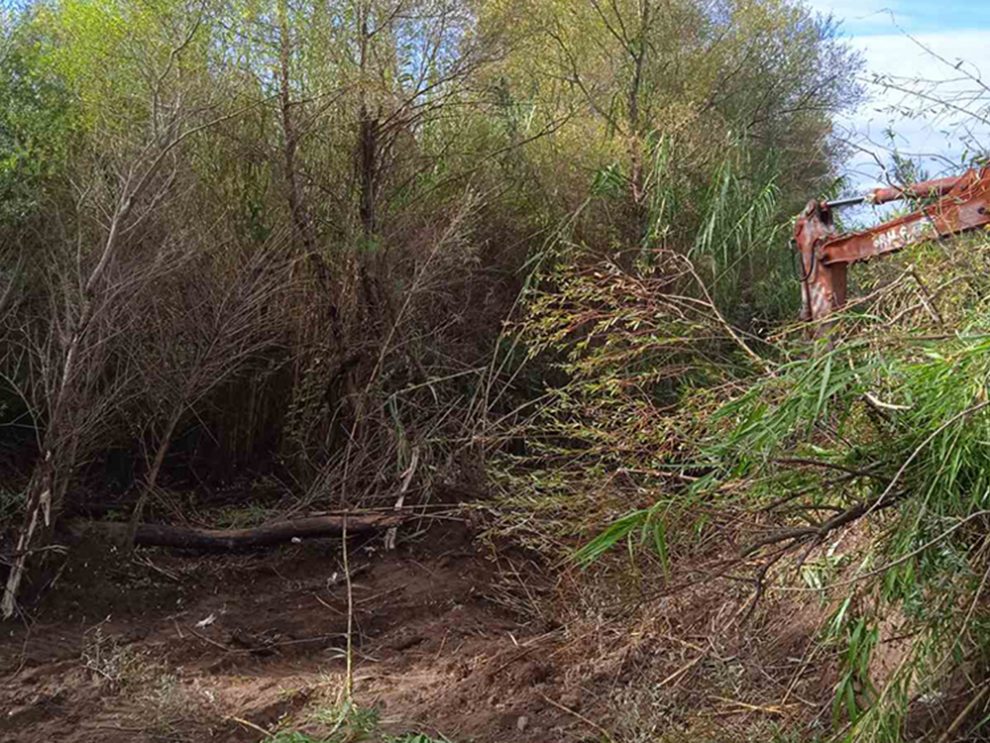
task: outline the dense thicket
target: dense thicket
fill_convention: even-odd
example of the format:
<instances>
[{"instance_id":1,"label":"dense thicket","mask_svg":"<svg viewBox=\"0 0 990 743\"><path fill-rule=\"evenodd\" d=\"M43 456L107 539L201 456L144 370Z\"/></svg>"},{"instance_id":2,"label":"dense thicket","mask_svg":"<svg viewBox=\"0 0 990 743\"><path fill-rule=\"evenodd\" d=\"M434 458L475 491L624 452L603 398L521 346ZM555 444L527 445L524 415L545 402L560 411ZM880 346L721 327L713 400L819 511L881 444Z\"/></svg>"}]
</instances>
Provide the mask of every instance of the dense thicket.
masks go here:
<instances>
[{"instance_id":1,"label":"dense thicket","mask_svg":"<svg viewBox=\"0 0 990 743\"><path fill-rule=\"evenodd\" d=\"M836 187L832 117L858 100L857 62L830 25L793 0L46 0L3 15L0 69L0 551L6 573L3 611L12 614L23 584L46 559L61 517L98 499L136 525L216 501L250 510L271 506L269 487L213 499L219 486L267 477L293 509L392 506L398 494L416 505L486 482L494 493L496 528L547 553L599 533L577 555L589 563L617 544L648 545L659 584L677 559L703 543L745 541L733 568L752 570L756 602L768 582L792 569L834 612L822 646L841 658L834 728L852 739L897 740L922 694L940 702L939 715L956 715L962 690L984 689L987 664L987 364L984 244L950 258L935 249L913 255L925 271L895 262L863 275L874 290L818 349L787 331L798 301L786 232L789 217L808 198ZM897 673L873 683L870 657L891 636L910 638ZM832 534L865 521L863 548L839 553Z\"/></svg>"},{"instance_id":2,"label":"dense thicket","mask_svg":"<svg viewBox=\"0 0 990 743\"><path fill-rule=\"evenodd\" d=\"M565 551L588 564L621 543L658 586L668 587L678 558L715 546L717 560L703 569L753 585L752 602L733 619L741 624L773 581L795 579L832 614L815 649L839 669L832 731L851 740L902 740L918 715L959 732L988 693L988 378L986 244L978 239L959 252L932 246L859 274L865 296L817 347L789 326L798 298L786 233L789 217L810 197L836 188L832 117L858 100L857 61L829 23L791 0L44 0L0 15L0 542L6 616L45 563L61 559L51 540L65 514L94 506L122 513L132 538L140 520L181 519L205 504L301 511L416 503L491 489L494 528L547 554ZM985 84L960 67L979 91L947 104L985 119ZM884 644L897 656L897 668L878 678L873 658ZM252 486L216 496L222 485Z\"/></svg>"},{"instance_id":3,"label":"dense thicket","mask_svg":"<svg viewBox=\"0 0 990 743\"><path fill-rule=\"evenodd\" d=\"M0 349L4 469L3 513L19 536L4 546L12 564L4 608L9 614L24 564L87 484L118 483L135 522L167 482L227 482L243 471L274 473L323 506L390 498L405 473L422 495L476 463L484 419L519 402L503 394L513 352L502 328L535 266L550 281L563 243L586 245L588 257L614 255L627 266L654 263L658 248L693 256L716 295L737 297L725 309L746 322L777 307L758 299L761 280L773 282L785 251L773 229L796 201L827 186L832 172L831 115L854 100L856 59L836 40L833 27L790 0L547 1L525 0L198 0L50 0L4 15L0 75L0 240L3 280Z\"/></svg>"},{"instance_id":4,"label":"dense thicket","mask_svg":"<svg viewBox=\"0 0 990 743\"><path fill-rule=\"evenodd\" d=\"M618 256L592 257L586 245L562 235L560 259L547 268L514 327L535 368L556 371L544 395L506 428L506 437L526 436L526 446L503 450L490 468L498 495L498 527L544 554L560 554L603 571L614 597L626 589L644 603L720 579L726 591L718 622L744 635L760 635L767 597L821 612L820 630L800 663L820 678L834 678L833 703L802 723L791 720L777 739L838 741L981 740L987 736L990 663L988 428L990 418L987 328L986 235L956 236L853 269L856 299L833 319L824 337L812 342L805 327L785 322L771 306L787 297L786 283L758 247L781 243L773 189L755 188L751 175L735 181L730 157L712 189L693 201L701 216L693 240L631 263ZM725 267L749 261L773 278L750 296L752 282ZM985 90L957 108L973 122L981 119L987 103ZM743 585L747 593L735 606L729 595ZM900 206L905 211L934 207L925 201ZM771 319L771 333L760 333L763 319ZM965 165L986 163L985 151ZM906 165L895 153L894 171Z\"/></svg>"}]
</instances>

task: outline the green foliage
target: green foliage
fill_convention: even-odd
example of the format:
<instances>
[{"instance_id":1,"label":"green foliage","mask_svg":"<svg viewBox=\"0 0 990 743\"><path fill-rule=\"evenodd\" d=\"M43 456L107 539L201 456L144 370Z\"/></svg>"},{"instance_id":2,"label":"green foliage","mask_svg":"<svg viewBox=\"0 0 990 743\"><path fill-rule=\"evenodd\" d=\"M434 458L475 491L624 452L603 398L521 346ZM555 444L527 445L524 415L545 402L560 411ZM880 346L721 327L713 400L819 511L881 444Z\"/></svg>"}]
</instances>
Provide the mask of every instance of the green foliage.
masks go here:
<instances>
[{"instance_id":1,"label":"green foliage","mask_svg":"<svg viewBox=\"0 0 990 743\"><path fill-rule=\"evenodd\" d=\"M256 503L249 503L243 506L229 506L219 509L210 520L220 528L246 528L262 524L276 515L270 508Z\"/></svg>"},{"instance_id":2,"label":"green foliage","mask_svg":"<svg viewBox=\"0 0 990 743\"><path fill-rule=\"evenodd\" d=\"M126 0L60 0L42 6L32 24L39 41L41 53L39 64L64 85L79 113L82 128L90 135L100 139L98 146L113 147L141 132L135 132L135 128L147 128L163 124L156 120L164 111L149 111L151 98L163 109L176 103L175 77L182 75L187 96L198 75L202 75L192 60L206 48L211 29L204 22L205 5L184 0L169 0L153 3L137 3Z\"/></svg>"},{"instance_id":3,"label":"green foliage","mask_svg":"<svg viewBox=\"0 0 990 743\"><path fill-rule=\"evenodd\" d=\"M758 301L769 286L784 279L789 266L784 232L787 224L782 218L776 181L780 174L772 159L755 167L749 161L749 149L742 143L729 149L729 154L717 167L704 199L701 223L694 232L695 237L687 256L706 268L705 276L712 293L721 300L720 304L739 316L744 312L744 303ZM783 317L790 307L770 307L760 309L774 311L774 317Z\"/></svg>"},{"instance_id":4,"label":"green foliage","mask_svg":"<svg viewBox=\"0 0 990 743\"><path fill-rule=\"evenodd\" d=\"M884 513L884 528L875 534L867 558L853 575L862 575L841 606L848 607L853 595L874 596L878 602L868 616L844 621L845 669L835 702L856 725L851 735L857 740L899 740L899 720L907 711L908 689L918 682L934 688L954 665L945 661L986 653L975 628L987 620L974 602L987 567L984 536L988 510L990 458L986 445L990 431L986 403L990 381L990 345L983 333L954 335L932 341L892 337L887 329L814 351L808 358L787 364L721 409L717 419L730 425L730 435L708 446L709 457L726 477L747 475L762 480L761 486L748 491L769 501L785 491L792 474L778 463L791 451L827 467L837 467L854 475L841 490L832 491L820 485L806 498L809 504L824 502L841 510L871 503L869 512ZM869 652L877 641L876 622L893 611L901 612L907 625L899 630L918 633L910 654L911 660L889 683L879 702L864 712L853 701L868 683ZM959 327L984 327L986 303L976 297ZM895 406L888 413L869 401L880 398Z\"/></svg>"},{"instance_id":5,"label":"green foliage","mask_svg":"<svg viewBox=\"0 0 990 743\"><path fill-rule=\"evenodd\" d=\"M647 544L654 549L664 571L669 569L669 548L666 536L666 521L660 507L665 511L671 505L666 503L658 504L651 508L632 512L618 519L608 526L603 532L576 551L574 557L580 564L589 565L597 560L608 551L624 540L629 541L631 547L634 543L633 538L638 531L639 546Z\"/></svg>"},{"instance_id":6,"label":"green foliage","mask_svg":"<svg viewBox=\"0 0 990 743\"><path fill-rule=\"evenodd\" d=\"M985 629L990 618L980 597L990 568L986 535L990 517L990 345L984 330L988 321L988 296L982 282L960 284L941 303L957 331L933 335L933 317L905 321L904 302L922 288L895 284L865 312L851 311L818 343L777 344L778 364L768 359L768 372L734 378L730 395L699 426L697 409L682 403L672 417L693 433L664 463L694 481L619 519L576 553L583 562L600 558L607 549L624 541L641 546L658 514L670 514L672 502L717 503L728 513L768 512L781 529L814 525L809 534L793 543L812 546L835 537L827 515L849 516L843 524L862 520L869 536L866 545L842 557L831 546L818 561L803 566L802 575L824 601L839 601L822 639L839 650L841 666L834 703L835 718L846 720L848 741L898 741L918 687L934 694L959 669L985 668L988 659ZM911 638L904 661L880 689L871 678L873 652L884 638L881 625L897 616L897 633ZM980 238L967 243L967 257L978 263L986 258L990 245ZM928 266L936 280L959 269L946 259ZM683 540L684 530L667 527L663 542Z\"/></svg>"},{"instance_id":7,"label":"green foliage","mask_svg":"<svg viewBox=\"0 0 990 743\"><path fill-rule=\"evenodd\" d=\"M49 74L42 63L42 47L37 35L22 19L0 29L0 41L5 47L0 54L0 227L20 225L40 209L44 187L65 168L74 124L73 103L67 90L58 78Z\"/></svg>"},{"instance_id":8,"label":"green foliage","mask_svg":"<svg viewBox=\"0 0 990 743\"><path fill-rule=\"evenodd\" d=\"M739 142L732 142L707 187L685 193L671 171L670 140L661 139L655 146L649 179L653 196L649 216L655 247L638 249L632 266L622 258L600 261L594 249L578 242L562 228L553 263L543 267L517 332L529 355L526 364L552 369L527 428L525 451L503 456L495 470L506 499L502 503L506 529L515 531L513 513L540 513L539 526L521 528L516 536L553 550L574 533L587 533L606 521L611 525L576 553L579 562L590 563L618 544L649 546L665 571L681 526L704 519L698 508L704 489L675 486L684 470L685 447L702 431L704 418L719 406L711 393L751 374L754 357L740 336L727 329L725 316L747 315L739 288L758 276L771 277L790 267L778 250L766 247L781 239L786 218L777 208L772 164L763 164L763 185L753 187L750 152ZM598 173L595 188L607 199L615 187L614 170Z\"/></svg>"},{"instance_id":9,"label":"green foliage","mask_svg":"<svg viewBox=\"0 0 990 743\"><path fill-rule=\"evenodd\" d=\"M832 116L855 102L858 61L830 27L790 0L576 3L563 0L428 0L309 3L268 0L52 0L13 20L0 64L0 245L16 245L31 261L0 335L4 380L30 410L3 412L31 422L18 473L35 484L50 474L57 501L84 477L101 482L96 464L110 447L132 454L143 478L159 451L166 469L224 481L249 468L275 466L318 507L380 505L415 460L410 496L473 473L475 442L493 445L504 525L544 549L573 553L574 539L615 525L576 554L588 564L616 545L647 549L663 571L712 523L717 480L758 468L774 457L774 437L758 428L757 405L779 432L831 416L859 383L839 358L806 368L785 365L763 391L713 414L778 359L758 332L792 312L784 234L793 205L833 180ZM257 314L276 329L241 359L227 383L194 385L196 348L215 349L241 269L259 254L291 269ZM331 722L349 736L372 735L376 723L352 713ZM243 524L265 515L250 503L229 505L228 523ZM708 438L714 427L732 433L720 448ZM488 439L492 417L510 429Z\"/></svg>"},{"instance_id":10,"label":"green foliage","mask_svg":"<svg viewBox=\"0 0 990 743\"><path fill-rule=\"evenodd\" d=\"M268 739L269 743L335 743L339 740L355 741L363 738L339 738L335 737L327 738L315 737L299 732L282 732ZM422 734L409 734L396 737L388 737L380 739L384 743L450 743L446 738L435 738Z\"/></svg>"},{"instance_id":11,"label":"green foliage","mask_svg":"<svg viewBox=\"0 0 990 743\"><path fill-rule=\"evenodd\" d=\"M879 631L867 618L853 616L851 611L852 597L847 597L840 605L828 623L825 634L826 640L839 646L841 653L841 674L837 684L833 706L833 717L837 723L843 716L854 724L877 698L876 690L870 679L870 668L872 656L879 639Z\"/></svg>"},{"instance_id":12,"label":"green foliage","mask_svg":"<svg viewBox=\"0 0 990 743\"><path fill-rule=\"evenodd\" d=\"M267 739L267 743L358 743L362 741L378 743L451 743L446 737L434 738L422 733L407 733L395 736L384 733L380 728L380 716L377 709L360 707L348 702L338 707L321 710L313 716L314 721L329 728L331 732L324 734L311 734L290 730L282 731Z\"/></svg>"}]
</instances>

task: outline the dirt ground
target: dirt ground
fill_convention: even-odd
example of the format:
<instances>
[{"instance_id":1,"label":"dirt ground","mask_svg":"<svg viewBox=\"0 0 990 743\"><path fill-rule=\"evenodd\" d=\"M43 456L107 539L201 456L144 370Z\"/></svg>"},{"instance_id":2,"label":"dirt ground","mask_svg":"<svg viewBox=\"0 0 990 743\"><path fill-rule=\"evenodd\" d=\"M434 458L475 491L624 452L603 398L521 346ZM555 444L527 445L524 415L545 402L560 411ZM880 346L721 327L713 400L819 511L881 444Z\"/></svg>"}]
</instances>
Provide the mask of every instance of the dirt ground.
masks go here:
<instances>
[{"instance_id":1,"label":"dirt ground","mask_svg":"<svg viewBox=\"0 0 990 743\"><path fill-rule=\"evenodd\" d=\"M83 563L61 577L31 626L5 627L0 649L0 710L0 741L258 741L262 730L285 728L319 731L334 708L343 677L347 618L346 586L337 543L327 542L254 555L194 558L144 551L133 558ZM550 667L528 657L549 629L507 607L496 585L500 567L462 536L445 530L435 549L381 554L378 539L355 548L350 556L352 574L355 700L362 707L379 710L383 729L398 732L413 729L458 740L582 740L588 725L542 698L565 696ZM579 692L570 692L571 705L580 706Z\"/></svg>"},{"instance_id":2,"label":"dirt ground","mask_svg":"<svg viewBox=\"0 0 990 743\"><path fill-rule=\"evenodd\" d=\"M591 596L560 603L561 583L521 554L507 554L475 541L466 529L443 528L393 552L383 553L381 537L352 543L354 699L360 709L376 711L379 735L417 731L459 743L560 743L599 740L765 740L790 719L815 720L827 709L829 689L818 657L812 667L805 656L819 618L814 611L772 612L744 633L730 627L748 592L702 581L695 591L609 615L609 604ZM348 602L339 542L327 541L238 556L185 556L144 549L130 557L94 552L92 559L72 559L28 624L5 625L0 643L0 740L21 742L260 741L264 731L297 730L319 735L333 728L344 680ZM558 609L549 612L546 596L553 596Z\"/></svg>"}]
</instances>

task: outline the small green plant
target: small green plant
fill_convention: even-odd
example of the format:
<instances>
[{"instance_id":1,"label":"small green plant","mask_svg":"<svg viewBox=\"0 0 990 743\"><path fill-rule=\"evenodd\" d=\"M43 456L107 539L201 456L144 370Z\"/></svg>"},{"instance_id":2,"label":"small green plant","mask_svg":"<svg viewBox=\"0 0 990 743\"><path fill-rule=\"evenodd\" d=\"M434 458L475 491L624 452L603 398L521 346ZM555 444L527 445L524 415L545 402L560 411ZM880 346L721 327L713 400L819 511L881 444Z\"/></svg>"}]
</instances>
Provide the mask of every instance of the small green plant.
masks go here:
<instances>
[{"instance_id":1,"label":"small green plant","mask_svg":"<svg viewBox=\"0 0 990 743\"><path fill-rule=\"evenodd\" d=\"M445 737L434 738L422 733L407 733L397 736L387 734L380 730L380 712L375 708L360 707L349 700L341 703L319 707L307 715L307 723L323 731L318 733L295 730L281 731L268 739L266 743L357 743L362 740L371 743L451 743Z\"/></svg>"},{"instance_id":2,"label":"small green plant","mask_svg":"<svg viewBox=\"0 0 990 743\"><path fill-rule=\"evenodd\" d=\"M219 528L245 528L259 525L272 517L272 510L256 503L247 503L242 505L224 507L216 512L214 521Z\"/></svg>"},{"instance_id":3,"label":"small green plant","mask_svg":"<svg viewBox=\"0 0 990 743\"><path fill-rule=\"evenodd\" d=\"M349 728L345 730L339 730L328 737L320 737L296 731L287 731L281 732L268 739L268 743L348 743L354 741L375 741L379 743L451 743L446 737L437 738L421 733L410 733L398 736L384 736L376 733L374 729L361 731Z\"/></svg>"},{"instance_id":4,"label":"small green plant","mask_svg":"<svg viewBox=\"0 0 990 743\"><path fill-rule=\"evenodd\" d=\"M82 665L101 682L115 692L148 681L158 669L155 663L141 653L126 645L120 643L119 639L104 632L102 626L98 625L86 634L81 653Z\"/></svg>"},{"instance_id":5,"label":"small green plant","mask_svg":"<svg viewBox=\"0 0 990 743\"><path fill-rule=\"evenodd\" d=\"M268 739L268 743L324 743L326 739L319 738L315 738L309 735L299 732L291 731L293 732L281 732Z\"/></svg>"}]
</instances>

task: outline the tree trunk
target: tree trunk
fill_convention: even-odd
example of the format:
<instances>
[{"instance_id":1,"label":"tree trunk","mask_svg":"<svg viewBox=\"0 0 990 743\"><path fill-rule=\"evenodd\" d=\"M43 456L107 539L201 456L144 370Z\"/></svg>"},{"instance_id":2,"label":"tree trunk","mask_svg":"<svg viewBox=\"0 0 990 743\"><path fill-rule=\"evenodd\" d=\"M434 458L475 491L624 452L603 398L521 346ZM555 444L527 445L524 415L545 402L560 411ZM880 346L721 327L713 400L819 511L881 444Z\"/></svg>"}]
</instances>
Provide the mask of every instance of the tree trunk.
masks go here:
<instances>
[{"instance_id":1,"label":"tree trunk","mask_svg":"<svg viewBox=\"0 0 990 743\"><path fill-rule=\"evenodd\" d=\"M9 573L0 607L3 618L10 618L15 612L17 595L42 517L45 531L50 532L61 506L61 498L67 487L65 476L73 470L78 442L78 432L72 432L68 447L61 438L65 432L67 407L73 404L74 380L80 353L93 316L93 303L99 284L116 252L122 227L129 216L135 200L149 181L153 169L132 188L132 181L127 181L118 200L98 262L85 281L79 300L79 315L65 323L72 329L62 362L53 404L42 446L43 458L35 468L31 481L25 506L26 518L18 537L14 560ZM67 447L69 454L62 456Z\"/></svg>"},{"instance_id":2,"label":"tree trunk","mask_svg":"<svg viewBox=\"0 0 990 743\"><path fill-rule=\"evenodd\" d=\"M377 228L377 195L378 147L379 125L377 119L371 115L366 103L362 102L360 109L358 140L358 167L360 186L360 199L359 212L365 238L370 240Z\"/></svg>"},{"instance_id":3,"label":"tree trunk","mask_svg":"<svg viewBox=\"0 0 990 743\"><path fill-rule=\"evenodd\" d=\"M40 526L46 531L50 531L61 505L60 494L64 492L66 484L56 482L60 467L57 458L62 447L56 443L64 425L64 417L79 351L90 315L89 297L83 297L83 310L77 320L67 348L50 417L43 441L41 461L35 465L34 472L29 483L25 507L26 519L19 533L13 559L0 606L0 612L5 620L10 618L16 611L16 597Z\"/></svg>"},{"instance_id":4,"label":"tree trunk","mask_svg":"<svg viewBox=\"0 0 990 743\"><path fill-rule=\"evenodd\" d=\"M287 194L291 217L296 237L302 244L307 254L313 254L315 247L315 241L312 231L312 227L299 186L296 171L296 157L299 136L293 117L291 94L291 42L288 19L287 0L279 0L278 7L279 41L279 98L284 140L284 149L283 153Z\"/></svg>"},{"instance_id":5,"label":"tree trunk","mask_svg":"<svg viewBox=\"0 0 990 743\"><path fill-rule=\"evenodd\" d=\"M277 522L253 528L219 530L152 524L138 524L134 534L134 545L206 551L233 551L278 545L305 538L321 538L341 536L345 525L349 534L371 533L400 525L409 516L402 514L350 515L317 516L282 522ZM96 534L112 540L126 541L130 528L128 524L111 522L80 522L72 529L78 534Z\"/></svg>"},{"instance_id":6,"label":"tree trunk","mask_svg":"<svg viewBox=\"0 0 990 743\"><path fill-rule=\"evenodd\" d=\"M156 486L158 476L171 445L172 438L182 414L187 407L185 394L176 405L163 433L159 440L157 450L150 469L146 478L144 486L132 513L124 548L130 550L136 543L136 536L147 501Z\"/></svg>"},{"instance_id":7,"label":"tree trunk","mask_svg":"<svg viewBox=\"0 0 990 743\"><path fill-rule=\"evenodd\" d=\"M630 183L631 197L634 215L635 242L638 247L642 248L647 237L649 222L649 206L647 202L646 181L643 162L644 148L648 133L644 125L640 102L643 84L643 77L646 60L648 31L651 23L651 8L649 0L645 0L640 7L638 40L630 43L630 53L633 63L633 76L628 93L629 138L630 162Z\"/></svg>"}]
</instances>

